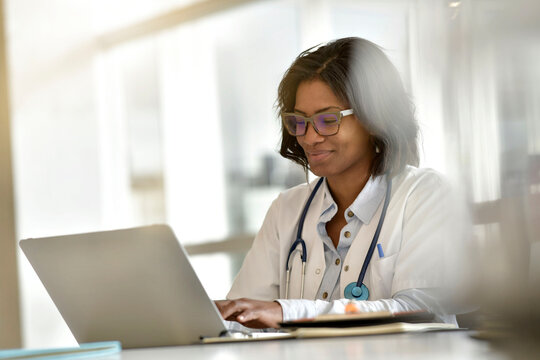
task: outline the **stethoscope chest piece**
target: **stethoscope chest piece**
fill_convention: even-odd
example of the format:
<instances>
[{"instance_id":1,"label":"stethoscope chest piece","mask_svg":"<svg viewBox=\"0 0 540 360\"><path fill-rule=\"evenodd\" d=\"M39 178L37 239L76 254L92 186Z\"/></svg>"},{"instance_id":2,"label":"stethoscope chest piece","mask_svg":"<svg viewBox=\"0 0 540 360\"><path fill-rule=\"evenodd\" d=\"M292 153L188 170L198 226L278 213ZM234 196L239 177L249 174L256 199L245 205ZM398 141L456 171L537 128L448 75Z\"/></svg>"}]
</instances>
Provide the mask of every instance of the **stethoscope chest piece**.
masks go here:
<instances>
[{"instance_id":1,"label":"stethoscope chest piece","mask_svg":"<svg viewBox=\"0 0 540 360\"><path fill-rule=\"evenodd\" d=\"M362 283L360 287L358 287L356 282L351 282L351 283L347 285L344 291L344 294L345 298L352 300L367 300L369 297L369 291L367 287Z\"/></svg>"}]
</instances>

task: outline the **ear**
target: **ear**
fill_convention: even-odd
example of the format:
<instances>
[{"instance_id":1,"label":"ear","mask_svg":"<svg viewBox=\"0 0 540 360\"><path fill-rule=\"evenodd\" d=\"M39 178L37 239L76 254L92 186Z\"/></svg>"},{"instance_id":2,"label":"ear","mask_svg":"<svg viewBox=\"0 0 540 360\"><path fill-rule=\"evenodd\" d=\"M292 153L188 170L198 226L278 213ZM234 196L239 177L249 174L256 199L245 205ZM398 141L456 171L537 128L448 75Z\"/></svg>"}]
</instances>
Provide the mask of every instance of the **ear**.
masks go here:
<instances>
[{"instance_id":1,"label":"ear","mask_svg":"<svg viewBox=\"0 0 540 360\"><path fill-rule=\"evenodd\" d=\"M376 136L374 134L370 133L370 143L372 146L374 150L377 154L381 152L380 148L377 143Z\"/></svg>"}]
</instances>

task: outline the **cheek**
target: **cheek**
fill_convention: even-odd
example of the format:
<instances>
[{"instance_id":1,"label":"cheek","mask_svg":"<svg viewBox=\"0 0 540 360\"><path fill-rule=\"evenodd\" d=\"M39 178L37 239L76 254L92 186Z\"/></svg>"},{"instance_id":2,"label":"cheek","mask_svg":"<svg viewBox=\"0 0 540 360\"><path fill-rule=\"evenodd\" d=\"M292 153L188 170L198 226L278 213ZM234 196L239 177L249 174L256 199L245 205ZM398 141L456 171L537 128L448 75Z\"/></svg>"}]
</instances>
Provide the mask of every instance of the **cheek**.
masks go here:
<instances>
[{"instance_id":1,"label":"cheek","mask_svg":"<svg viewBox=\"0 0 540 360\"><path fill-rule=\"evenodd\" d=\"M299 144L302 149L304 149L304 143L301 137L297 137L296 140L298 144Z\"/></svg>"},{"instance_id":2,"label":"cheek","mask_svg":"<svg viewBox=\"0 0 540 360\"><path fill-rule=\"evenodd\" d=\"M357 134L352 134L342 141L341 144L342 150L349 155L353 157L362 157L370 152L370 144L369 137L363 134L355 133Z\"/></svg>"},{"instance_id":3,"label":"cheek","mask_svg":"<svg viewBox=\"0 0 540 360\"><path fill-rule=\"evenodd\" d=\"M367 130L359 123L349 123L347 131L343 134L345 138L344 141L350 149L356 152L368 152L370 148L370 136Z\"/></svg>"}]
</instances>

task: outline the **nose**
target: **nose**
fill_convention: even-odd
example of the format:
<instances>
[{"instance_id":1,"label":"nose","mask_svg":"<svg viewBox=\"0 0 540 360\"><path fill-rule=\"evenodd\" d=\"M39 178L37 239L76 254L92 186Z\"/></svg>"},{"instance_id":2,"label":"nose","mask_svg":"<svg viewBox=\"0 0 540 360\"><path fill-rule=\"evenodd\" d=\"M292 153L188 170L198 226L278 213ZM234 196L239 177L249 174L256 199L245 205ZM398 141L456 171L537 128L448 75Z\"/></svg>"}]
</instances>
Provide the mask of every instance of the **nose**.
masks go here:
<instances>
[{"instance_id":1,"label":"nose","mask_svg":"<svg viewBox=\"0 0 540 360\"><path fill-rule=\"evenodd\" d=\"M321 135L316 132L311 123L308 123L306 129L306 133L302 136L300 137L302 141L306 144L311 145L324 141L324 136Z\"/></svg>"}]
</instances>

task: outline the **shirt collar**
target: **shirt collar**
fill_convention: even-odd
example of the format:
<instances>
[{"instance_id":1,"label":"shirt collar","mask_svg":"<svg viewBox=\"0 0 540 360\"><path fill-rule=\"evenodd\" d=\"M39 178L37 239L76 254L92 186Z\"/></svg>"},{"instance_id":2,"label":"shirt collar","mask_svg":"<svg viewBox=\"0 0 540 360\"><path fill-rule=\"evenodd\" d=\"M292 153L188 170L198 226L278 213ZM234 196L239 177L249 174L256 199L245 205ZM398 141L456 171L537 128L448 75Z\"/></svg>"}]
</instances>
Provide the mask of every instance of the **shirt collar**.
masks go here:
<instances>
[{"instance_id":1,"label":"shirt collar","mask_svg":"<svg viewBox=\"0 0 540 360\"><path fill-rule=\"evenodd\" d=\"M385 195L387 182L386 175L382 175L374 177L372 175L362 190L346 212L352 211L357 218L365 224L369 224ZM322 188L324 196L321 209L320 221L329 221L335 214L337 210L337 206L330 192L330 191L325 178Z\"/></svg>"}]
</instances>

